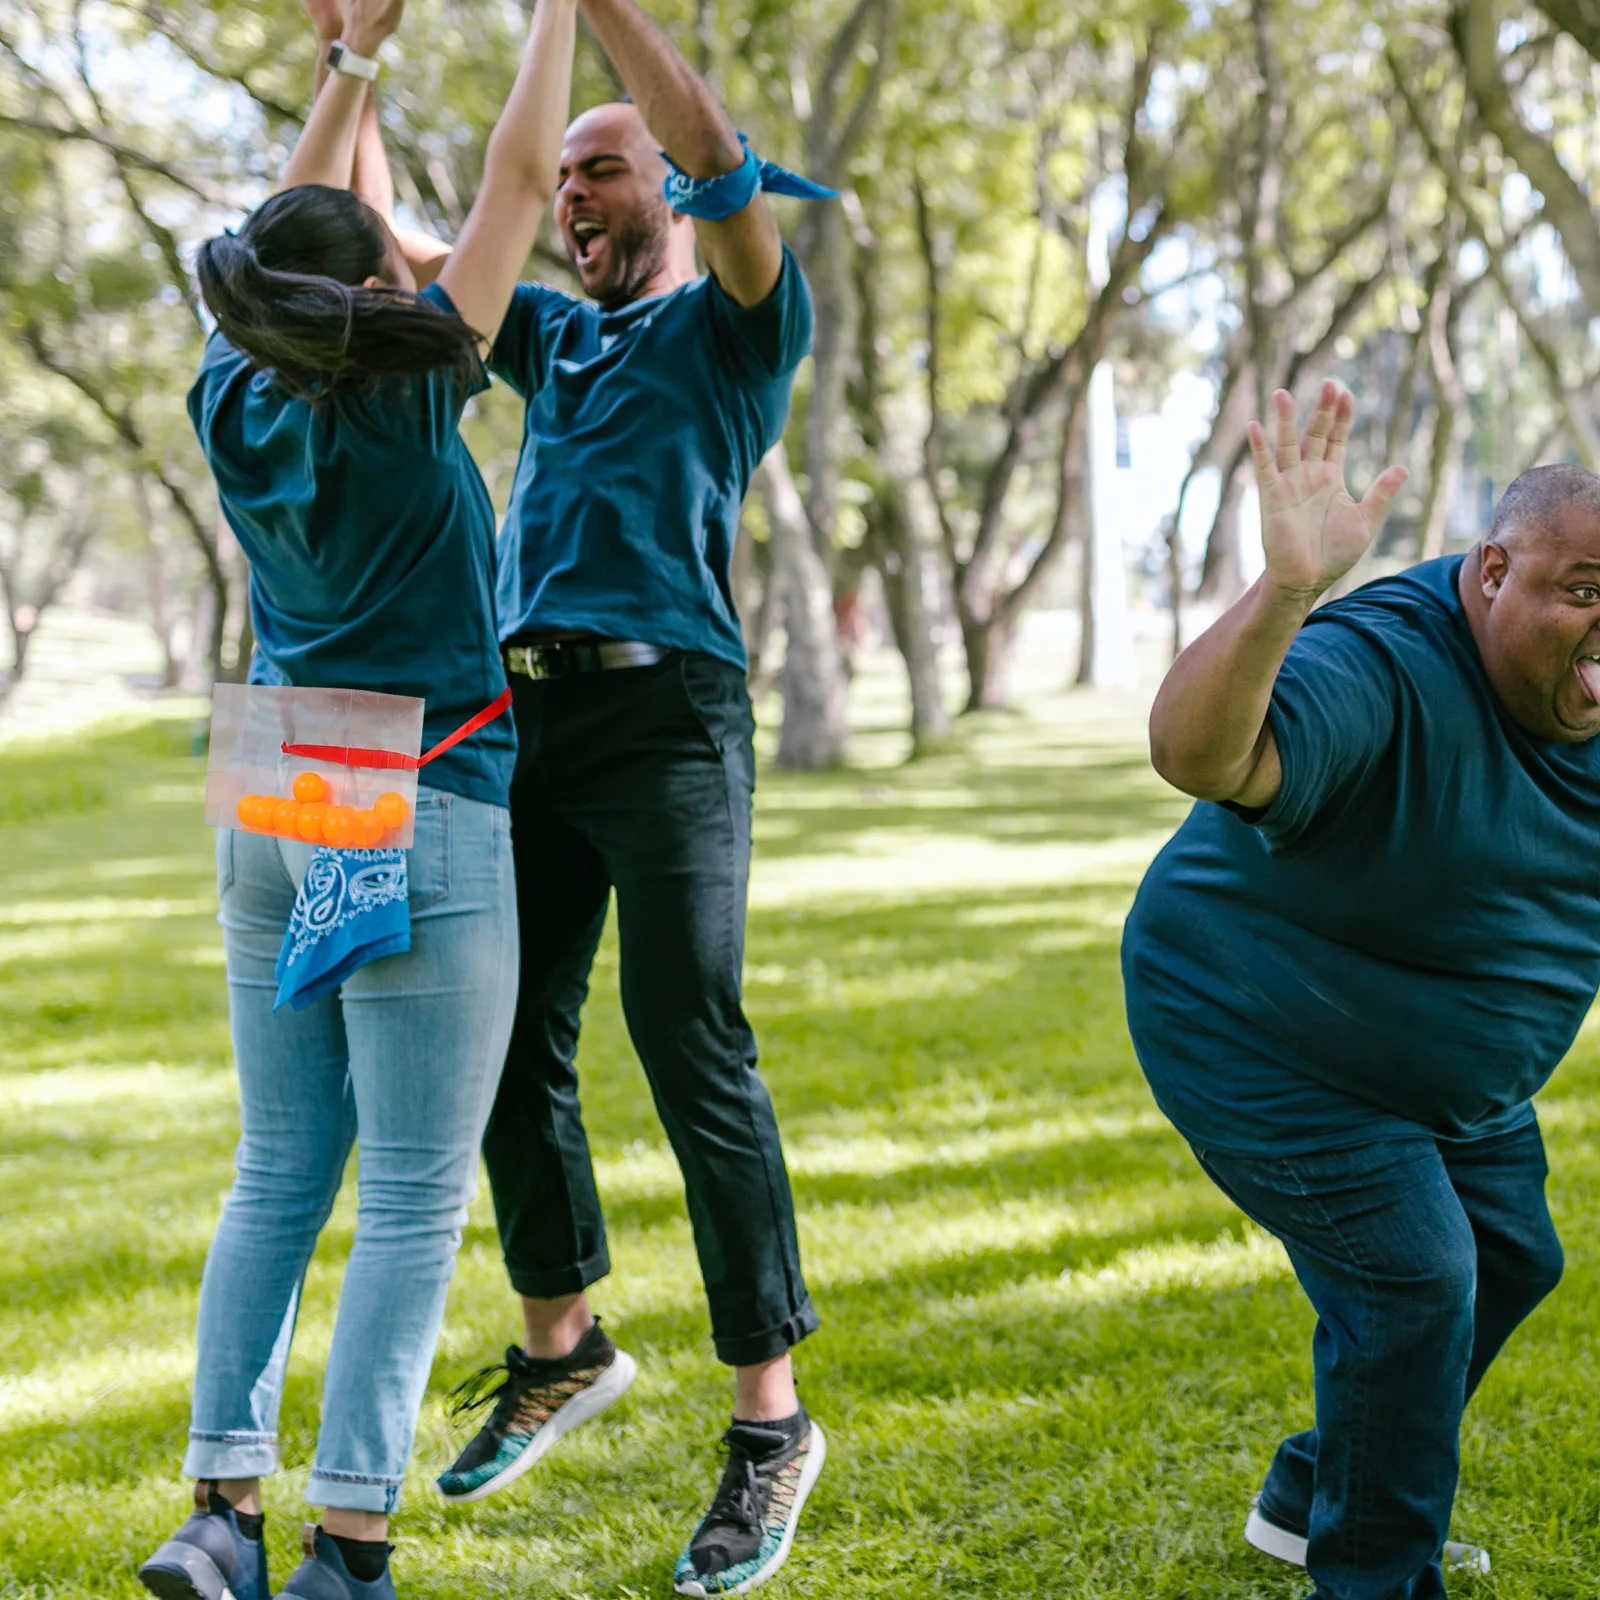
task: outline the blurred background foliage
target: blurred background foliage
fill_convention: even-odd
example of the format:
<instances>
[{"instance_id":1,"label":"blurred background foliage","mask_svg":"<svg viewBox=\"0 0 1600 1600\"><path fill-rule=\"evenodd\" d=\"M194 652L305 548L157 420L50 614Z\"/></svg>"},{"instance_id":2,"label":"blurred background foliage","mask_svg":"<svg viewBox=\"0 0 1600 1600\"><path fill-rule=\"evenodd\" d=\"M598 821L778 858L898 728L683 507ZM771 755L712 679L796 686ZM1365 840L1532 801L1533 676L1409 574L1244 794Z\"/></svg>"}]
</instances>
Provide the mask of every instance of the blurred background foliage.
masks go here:
<instances>
[{"instance_id":1,"label":"blurred background foliage","mask_svg":"<svg viewBox=\"0 0 1600 1600\"><path fill-rule=\"evenodd\" d=\"M762 150L842 189L838 203L779 209L817 297L817 336L785 443L760 474L735 572L757 683L782 693L781 764L822 767L845 754L844 692L862 636L875 625L904 656L915 749L937 748L952 709L1005 705L1018 628L1040 606L1080 615L1080 677L1088 678L1093 627L1086 447L1091 373L1112 364L1120 428L1189 398L1160 448L1189 458L1173 503L1150 529L1129 530L1132 603L1176 643L1249 581L1251 526L1242 427L1279 383L1303 395L1326 372L1351 384L1362 407L1353 476L1401 458L1413 477L1368 572L1466 545L1511 476L1540 459L1600 460L1593 314L1600 309L1600 231L1588 197L1600 151L1595 26L1581 1L1387 0L1357 9L1328 0L1119 0L1094 7L1011 0L671 0L653 7ZM220 518L182 406L205 333L187 269L194 247L266 194L304 115L316 43L294 0L0 0L0 596L0 703L26 672L29 636L50 607L70 600L144 619L157 635L164 682L196 688L239 671L250 650L243 563ZM530 9L511 0L413 0L383 83L382 116L409 219L451 236L476 191L485 139L509 86ZM514 402L498 391L476 405L467 433L494 495L505 498L521 432ZM608 63L585 37L575 107L616 93ZM547 231L528 271L572 288L559 242Z\"/></svg>"}]
</instances>

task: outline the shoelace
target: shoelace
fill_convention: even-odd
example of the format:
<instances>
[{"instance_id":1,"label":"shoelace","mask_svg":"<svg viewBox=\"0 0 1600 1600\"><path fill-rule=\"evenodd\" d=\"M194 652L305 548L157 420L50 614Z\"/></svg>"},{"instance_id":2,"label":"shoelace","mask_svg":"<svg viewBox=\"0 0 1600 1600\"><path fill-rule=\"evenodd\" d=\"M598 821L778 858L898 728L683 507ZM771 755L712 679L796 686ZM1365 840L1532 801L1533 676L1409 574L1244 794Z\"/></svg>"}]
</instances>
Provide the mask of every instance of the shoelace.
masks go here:
<instances>
[{"instance_id":1,"label":"shoelace","mask_svg":"<svg viewBox=\"0 0 1600 1600\"><path fill-rule=\"evenodd\" d=\"M450 1417L454 1420L471 1414L498 1400L490 1421L503 1421L502 1411L508 1415L519 1399L517 1379L507 1364L502 1362L483 1367L452 1389L447 1396Z\"/></svg>"},{"instance_id":2,"label":"shoelace","mask_svg":"<svg viewBox=\"0 0 1600 1600\"><path fill-rule=\"evenodd\" d=\"M728 1457L721 1480L706 1517L704 1527L732 1526L756 1531L762 1524L761 1496L762 1478L755 1461L743 1450L725 1440L724 1444Z\"/></svg>"}]
</instances>

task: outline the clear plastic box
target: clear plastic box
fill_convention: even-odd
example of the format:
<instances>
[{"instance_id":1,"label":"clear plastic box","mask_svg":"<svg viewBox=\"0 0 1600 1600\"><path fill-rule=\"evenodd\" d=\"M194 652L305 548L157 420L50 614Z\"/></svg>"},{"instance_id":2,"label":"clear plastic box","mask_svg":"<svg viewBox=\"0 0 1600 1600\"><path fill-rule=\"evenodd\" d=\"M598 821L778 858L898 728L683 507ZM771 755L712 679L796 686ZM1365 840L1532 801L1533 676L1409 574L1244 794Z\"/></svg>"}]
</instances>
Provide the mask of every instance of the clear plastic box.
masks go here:
<instances>
[{"instance_id":1,"label":"clear plastic box","mask_svg":"<svg viewBox=\"0 0 1600 1600\"><path fill-rule=\"evenodd\" d=\"M221 684L214 688L204 818L210 824L339 848L408 848L412 845L424 708L421 698L353 690ZM290 754L284 746L314 747L306 753Z\"/></svg>"}]
</instances>

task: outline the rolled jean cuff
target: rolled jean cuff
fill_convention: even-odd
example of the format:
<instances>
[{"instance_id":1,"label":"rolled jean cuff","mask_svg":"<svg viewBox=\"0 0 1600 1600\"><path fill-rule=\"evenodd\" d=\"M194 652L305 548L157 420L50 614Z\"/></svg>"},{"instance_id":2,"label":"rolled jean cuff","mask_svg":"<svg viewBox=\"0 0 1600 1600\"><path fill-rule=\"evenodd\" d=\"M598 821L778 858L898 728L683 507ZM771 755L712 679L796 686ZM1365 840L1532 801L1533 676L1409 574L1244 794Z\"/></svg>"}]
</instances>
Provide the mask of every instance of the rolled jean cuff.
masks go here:
<instances>
[{"instance_id":1,"label":"rolled jean cuff","mask_svg":"<svg viewBox=\"0 0 1600 1600\"><path fill-rule=\"evenodd\" d=\"M792 1315L774 1327L755 1334L736 1338L725 1338L714 1334L715 1354L723 1364L738 1367L756 1365L777 1358L818 1329L820 1322L808 1296Z\"/></svg>"},{"instance_id":2,"label":"rolled jean cuff","mask_svg":"<svg viewBox=\"0 0 1600 1600\"><path fill-rule=\"evenodd\" d=\"M524 1269L506 1260L507 1273L514 1292L523 1297L537 1299L552 1299L580 1293L609 1274L611 1265L607 1249L603 1245L597 1252L576 1263L556 1269Z\"/></svg>"},{"instance_id":3,"label":"rolled jean cuff","mask_svg":"<svg viewBox=\"0 0 1600 1600\"><path fill-rule=\"evenodd\" d=\"M304 1495L306 1503L312 1506L388 1514L395 1510L399 1502L402 1486L401 1482L354 1474L344 1474L313 1467Z\"/></svg>"},{"instance_id":4,"label":"rolled jean cuff","mask_svg":"<svg viewBox=\"0 0 1600 1600\"><path fill-rule=\"evenodd\" d=\"M238 1480L272 1475L278 1468L278 1447L276 1435L237 1432L229 1433L207 1433L190 1430L183 1466L184 1476L196 1479L223 1479Z\"/></svg>"}]
</instances>

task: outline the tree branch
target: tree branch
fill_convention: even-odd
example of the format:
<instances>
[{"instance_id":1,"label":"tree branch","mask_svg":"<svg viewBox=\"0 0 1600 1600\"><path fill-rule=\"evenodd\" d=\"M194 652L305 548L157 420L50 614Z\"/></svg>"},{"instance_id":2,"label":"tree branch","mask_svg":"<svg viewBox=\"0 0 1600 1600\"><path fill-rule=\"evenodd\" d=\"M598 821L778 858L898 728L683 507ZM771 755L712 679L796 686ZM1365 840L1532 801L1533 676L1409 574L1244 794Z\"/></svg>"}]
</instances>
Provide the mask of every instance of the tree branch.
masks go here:
<instances>
[{"instance_id":1,"label":"tree branch","mask_svg":"<svg viewBox=\"0 0 1600 1600\"><path fill-rule=\"evenodd\" d=\"M1545 201L1546 215L1557 229L1591 314L1600 316L1600 232L1591 201L1561 161L1552 143L1522 119L1502 74L1498 51L1498 14L1492 0L1457 0L1450 17L1450 31L1481 119Z\"/></svg>"},{"instance_id":2,"label":"tree branch","mask_svg":"<svg viewBox=\"0 0 1600 1600\"><path fill-rule=\"evenodd\" d=\"M60 142L85 142L95 145L143 170L153 173L209 204L228 205L227 197L219 191L185 175L165 162L108 135L79 125L63 127L42 118L0 112L0 126L9 126Z\"/></svg>"},{"instance_id":3,"label":"tree branch","mask_svg":"<svg viewBox=\"0 0 1600 1600\"><path fill-rule=\"evenodd\" d=\"M942 470L944 429L939 394L941 371L942 280L932 228L931 217L919 169L913 161L912 181L918 240L926 276L925 336L928 351L924 365L928 422L923 445L923 474L936 514L942 546L951 571L959 601L965 566L959 555L956 533L940 480Z\"/></svg>"}]
</instances>

